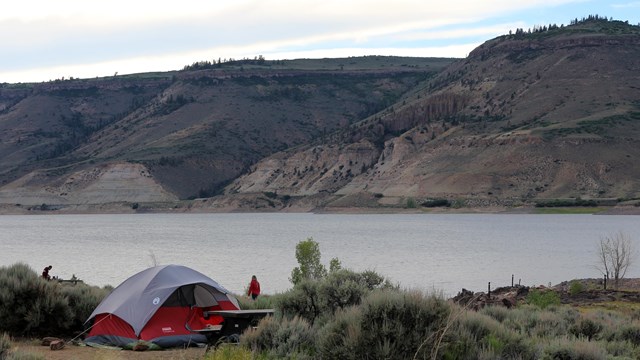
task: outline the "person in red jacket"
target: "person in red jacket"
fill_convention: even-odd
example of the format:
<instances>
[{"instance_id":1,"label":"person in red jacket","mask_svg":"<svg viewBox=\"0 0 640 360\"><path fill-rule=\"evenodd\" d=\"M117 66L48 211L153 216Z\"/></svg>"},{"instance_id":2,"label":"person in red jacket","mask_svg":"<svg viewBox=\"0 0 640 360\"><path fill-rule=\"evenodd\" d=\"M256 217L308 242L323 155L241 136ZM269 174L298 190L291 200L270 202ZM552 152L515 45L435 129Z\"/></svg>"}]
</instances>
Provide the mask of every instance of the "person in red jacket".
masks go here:
<instances>
[{"instance_id":1,"label":"person in red jacket","mask_svg":"<svg viewBox=\"0 0 640 360\"><path fill-rule=\"evenodd\" d=\"M260 292L260 285L255 275L253 275L250 283L247 295L252 297L253 301L254 300L259 296Z\"/></svg>"}]
</instances>

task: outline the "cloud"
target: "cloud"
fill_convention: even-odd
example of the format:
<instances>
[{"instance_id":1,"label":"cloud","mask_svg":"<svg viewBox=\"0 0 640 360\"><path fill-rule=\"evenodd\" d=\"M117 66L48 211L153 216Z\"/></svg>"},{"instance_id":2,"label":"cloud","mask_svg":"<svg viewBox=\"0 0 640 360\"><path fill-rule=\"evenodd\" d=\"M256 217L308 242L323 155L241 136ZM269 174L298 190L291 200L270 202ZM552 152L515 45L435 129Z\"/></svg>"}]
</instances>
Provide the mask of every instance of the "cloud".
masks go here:
<instances>
[{"instance_id":1,"label":"cloud","mask_svg":"<svg viewBox=\"0 0 640 360\"><path fill-rule=\"evenodd\" d=\"M624 3L616 4L612 4L611 6L616 9L636 8L640 8L640 1L635 1L633 2Z\"/></svg>"},{"instance_id":2,"label":"cloud","mask_svg":"<svg viewBox=\"0 0 640 360\"><path fill-rule=\"evenodd\" d=\"M462 58L466 57L470 51L479 45L479 43L468 43L470 44L453 45L436 47L388 48L346 48L324 49L319 49L299 51L288 51L268 53L265 55L267 59L289 59L312 58L344 58L352 56L366 56L370 55L393 56L424 57L439 57Z\"/></svg>"},{"instance_id":3,"label":"cloud","mask_svg":"<svg viewBox=\"0 0 640 360\"><path fill-rule=\"evenodd\" d=\"M520 22L487 25L483 22L527 9L546 8L578 2L582 0L530 0L526 2L507 0L450 0L445 3L431 0L397 0L393 2L377 0L219 0L213 1L183 0L179 2L162 0L113 0L106 2L79 0L22 0L5 6L0 14L0 41L3 45L3 55L0 59L1 75L13 78L10 74L44 73L45 68L51 68L50 75L40 80L92 72L98 75L139 67L123 65L146 61L150 70L167 70L180 68L191 62L221 57L238 57L262 54L319 54L345 53L347 49L368 51L396 49L406 51L413 49L451 49L477 42L480 36L492 37L516 27L523 27ZM448 51L441 56L453 56ZM103 65L105 70L97 71Z\"/></svg>"},{"instance_id":4,"label":"cloud","mask_svg":"<svg viewBox=\"0 0 640 360\"><path fill-rule=\"evenodd\" d=\"M488 37L492 37L508 33L508 31L526 27L525 22L512 22L488 26L459 28L447 30L431 31L417 31L402 35L397 36L397 40L432 40L455 39L480 36Z\"/></svg>"}]
</instances>

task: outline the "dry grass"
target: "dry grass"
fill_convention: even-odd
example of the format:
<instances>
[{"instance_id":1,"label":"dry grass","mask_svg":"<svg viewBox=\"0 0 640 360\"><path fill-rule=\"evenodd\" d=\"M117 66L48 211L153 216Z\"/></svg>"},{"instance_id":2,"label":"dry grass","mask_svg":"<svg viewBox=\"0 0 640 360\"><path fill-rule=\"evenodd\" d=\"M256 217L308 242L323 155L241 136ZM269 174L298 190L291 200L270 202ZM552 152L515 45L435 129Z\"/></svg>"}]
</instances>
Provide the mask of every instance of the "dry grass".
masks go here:
<instances>
[{"instance_id":1,"label":"dry grass","mask_svg":"<svg viewBox=\"0 0 640 360\"><path fill-rule=\"evenodd\" d=\"M39 354L48 360L123 360L127 359L148 360L154 359L163 360L189 360L204 359L205 349L193 347L185 349L172 349L161 351L155 351L137 352L126 350L99 349L86 346L79 346L68 344L61 350L54 351L45 346L41 346L39 340L16 340L12 351L18 350L24 353Z\"/></svg>"}]
</instances>

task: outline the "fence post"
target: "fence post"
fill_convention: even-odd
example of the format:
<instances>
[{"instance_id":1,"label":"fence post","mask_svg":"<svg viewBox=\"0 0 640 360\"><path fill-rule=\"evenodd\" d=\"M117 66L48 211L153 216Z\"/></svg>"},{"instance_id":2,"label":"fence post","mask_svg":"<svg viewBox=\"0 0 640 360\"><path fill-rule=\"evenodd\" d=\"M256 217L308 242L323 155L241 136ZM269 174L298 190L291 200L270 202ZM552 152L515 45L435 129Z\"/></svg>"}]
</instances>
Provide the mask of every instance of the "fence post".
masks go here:
<instances>
[{"instance_id":1,"label":"fence post","mask_svg":"<svg viewBox=\"0 0 640 360\"><path fill-rule=\"evenodd\" d=\"M488 282L488 299L492 298L491 297L491 282Z\"/></svg>"},{"instance_id":2,"label":"fence post","mask_svg":"<svg viewBox=\"0 0 640 360\"><path fill-rule=\"evenodd\" d=\"M607 288L607 279L608 277L605 273L604 278L604 290L608 289Z\"/></svg>"},{"instance_id":3,"label":"fence post","mask_svg":"<svg viewBox=\"0 0 640 360\"><path fill-rule=\"evenodd\" d=\"M511 285L511 287L514 287L514 274L512 274Z\"/></svg>"}]
</instances>

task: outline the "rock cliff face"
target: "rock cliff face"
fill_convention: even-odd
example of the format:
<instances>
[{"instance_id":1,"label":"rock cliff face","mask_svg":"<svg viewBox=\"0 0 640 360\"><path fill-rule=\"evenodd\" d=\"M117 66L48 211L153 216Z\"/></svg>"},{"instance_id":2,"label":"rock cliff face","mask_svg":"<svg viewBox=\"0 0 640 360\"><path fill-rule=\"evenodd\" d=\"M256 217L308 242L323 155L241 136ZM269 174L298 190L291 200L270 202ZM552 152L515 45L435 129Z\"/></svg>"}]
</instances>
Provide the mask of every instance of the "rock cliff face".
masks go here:
<instances>
[{"instance_id":1,"label":"rock cliff face","mask_svg":"<svg viewBox=\"0 0 640 360\"><path fill-rule=\"evenodd\" d=\"M127 163L111 163L59 176L60 172L55 170L43 171L36 171L2 187L0 191L0 203L17 204L28 206L40 206L51 207L62 206L71 204L78 205L114 203L120 202L134 204L138 202L168 202L177 200L176 196L168 192L152 178L149 171L144 165Z\"/></svg>"},{"instance_id":2,"label":"rock cliff face","mask_svg":"<svg viewBox=\"0 0 640 360\"><path fill-rule=\"evenodd\" d=\"M198 66L175 72L131 75L98 79L67 79L38 84L3 84L0 88L0 179L1 202L22 204L58 204L119 201L125 197L124 193L114 192L111 201L106 191L102 195L77 188L59 188L58 183L82 173L102 172L104 167L123 166L128 163L145 169L120 175L123 192L129 183L131 196L128 201L155 201L170 199L186 199L212 196L262 158L293 146L298 146L353 123L388 106L417 84L432 76L454 60L383 57L360 58L265 62L258 65L248 62ZM143 173L138 181L153 179L155 191L141 191L130 175Z\"/></svg>"},{"instance_id":3,"label":"rock cliff face","mask_svg":"<svg viewBox=\"0 0 640 360\"><path fill-rule=\"evenodd\" d=\"M0 87L0 204L79 204L117 202L166 202L171 209L202 211L220 210L305 211L316 208L383 207L413 207L434 204L457 206L508 206L571 198L593 199L600 203L640 199L640 70L640 27L599 19L527 33L521 31L489 40L463 60L374 57L260 63L202 64L178 72L105 79L60 81L36 85L6 84Z\"/></svg>"},{"instance_id":4,"label":"rock cliff face","mask_svg":"<svg viewBox=\"0 0 640 360\"><path fill-rule=\"evenodd\" d=\"M467 59L459 60L403 101L333 137L329 142L279 154L259 162L249 174L238 179L226 189L228 194L266 191L289 195L330 194L341 198L327 197L326 205L355 206L365 198L377 206L400 206L409 199L420 202L441 198L471 206L514 205L551 199L574 198L611 199L640 197L640 169L634 164L640 156L640 65L635 59L640 56L640 35L638 28L617 22L596 22L545 32L500 37L489 41L473 51ZM615 35L599 32L603 26L622 33Z\"/></svg>"}]
</instances>

